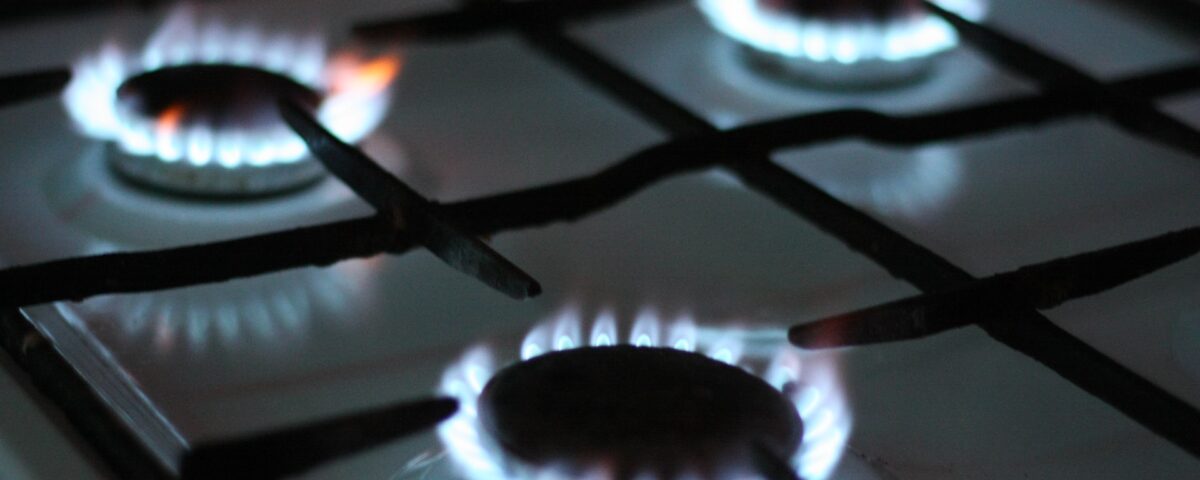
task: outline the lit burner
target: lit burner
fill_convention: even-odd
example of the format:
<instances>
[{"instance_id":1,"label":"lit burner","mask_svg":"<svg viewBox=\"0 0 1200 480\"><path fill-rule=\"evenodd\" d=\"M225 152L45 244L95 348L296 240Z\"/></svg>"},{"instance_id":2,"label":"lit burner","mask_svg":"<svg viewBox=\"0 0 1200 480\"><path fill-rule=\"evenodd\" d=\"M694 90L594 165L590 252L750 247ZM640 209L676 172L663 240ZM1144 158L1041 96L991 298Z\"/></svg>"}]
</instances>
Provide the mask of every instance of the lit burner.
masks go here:
<instances>
[{"instance_id":1,"label":"lit burner","mask_svg":"<svg viewBox=\"0 0 1200 480\"><path fill-rule=\"evenodd\" d=\"M322 40L318 36L298 37L284 34L266 37L252 27L230 28L216 19L201 23L192 9L181 8L175 11L136 55L110 43L76 63L72 80L64 94L66 107L80 129L89 136L114 142L122 152L113 152L110 163L127 178L148 186L184 193L206 195L250 195L277 192L310 183L321 177L323 169L308 156L304 143L275 116L275 101L286 97L310 107L334 134L353 143L372 131L386 113L389 86L399 69L399 58L390 55L368 60L346 53L327 58Z\"/></svg>"},{"instance_id":2,"label":"lit burner","mask_svg":"<svg viewBox=\"0 0 1200 480\"><path fill-rule=\"evenodd\" d=\"M690 319L681 318L664 325L650 312L637 317L627 343L620 340L614 315L602 313L585 336L579 314L569 310L530 332L521 346L522 361L494 372L490 352L482 346L471 350L445 373L440 390L459 399L461 411L438 430L454 463L471 479L614 478L755 478L755 450L772 452L788 461L805 480L824 480L837 464L849 433L849 421L836 379L836 367L824 357L800 358L798 351L785 348L772 359L760 379L742 360L742 343L734 330L714 339L703 339Z\"/></svg>"},{"instance_id":3,"label":"lit burner","mask_svg":"<svg viewBox=\"0 0 1200 480\"><path fill-rule=\"evenodd\" d=\"M697 0L697 4L715 28L748 47L755 63L810 81L836 86L868 86L898 82L913 78L927 71L931 58L956 46L958 42L957 33L947 22L926 12L918 0ZM981 19L986 10L986 0L936 0L938 4L971 19Z\"/></svg>"}]
</instances>

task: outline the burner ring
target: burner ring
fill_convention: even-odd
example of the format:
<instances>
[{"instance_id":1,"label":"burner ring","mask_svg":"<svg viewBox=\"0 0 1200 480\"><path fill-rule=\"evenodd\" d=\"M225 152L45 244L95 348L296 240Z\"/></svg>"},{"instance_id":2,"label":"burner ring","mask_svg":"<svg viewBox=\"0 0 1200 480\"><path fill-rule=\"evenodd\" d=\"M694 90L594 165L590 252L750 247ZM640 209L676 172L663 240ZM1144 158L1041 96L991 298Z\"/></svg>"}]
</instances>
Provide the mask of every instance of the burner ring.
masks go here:
<instances>
[{"instance_id":1,"label":"burner ring","mask_svg":"<svg viewBox=\"0 0 1200 480\"><path fill-rule=\"evenodd\" d=\"M479 400L480 416L485 428L504 450L534 465L563 465L583 469L602 464L619 472L619 478L650 472L667 479L683 473L719 474L754 471L751 445L778 452L793 452L800 444L804 426L794 406L778 391L753 374L700 354L667 348L623 346L589 347L549 353L502 369L487 383Z\"/></svg>"},{"instance_id":2,"label":"burner ring","mask_svg":"<svg viewBox=\"0 0 1200 480\"><path fill-rule=\"evenodd\" d=\"M313 89L286 76L258 68L224 64L189 64L162 68L145 72L129 78L118 87L117 100L131 113L152 119L159 118L173 108L180 108L184 116L180 122L180 129L200 122L214 129L236 128L244 130L266 129L284 125L276 112L276 102L281 99L293 100L311 109L316 109L323 96Z\"/></svg>"},{"instance_id":3,"label":"burner ring","mask_svg":"<svg viewBox=\"0 0 1200 480\"><path fill-rule=\"evenodd\" d=\"M112 143L105 149L109 165L119 178L148 191L158 194L196 198L246 199L282 194L304 189L317 183L325 177L325 171L322 165L307 158L292 163L276 163L264 166L244 166L231 169L214 163L198 167L185 161L166 162L155 156L137 155L122 151Z\"/></svg>"},{"instance_id":4,"label":"burner ring","mask_svg":"<svg viewBox=\"0 0 1200 480\"><path fill-rule=\"evenodd\" d=\"M284 75L253 67L223 64L189 64L162 68L135 75L122 82L116 93L122 116L131 124L153 123L160 137L181 137L185 135L206 135L208 141L198 144L193 140L183 149L206 144L209 153L202 155L185 155L211 159L202 163L128 153L110 149L109 164L125 179L145 188L183 195L234 197L270 195L302 188L322 178L324 169L311 160L255 162L243 151L220 152L223 137L240 146L254 145L253 141L283 143L278 140L291 135L277 113L276 104L281 99L290 99L315 111L323 99L321 93Z\"/></svg>"},{"instance_id":5,"label":"burner ring","mask_svg":"<svg viewBox=\"0 0 1200 480\"><path fill-rule=\"evenodd\" d=\"M306 106L323 125L345 142L356 143L371 133L386 115L391 86L403 65L399 55L387 54L369 57L350 51L327 53L324 40L316 35L268 34L251 25L231 27L218 18L201 18L199 9L185 7L174 9L137 52L110 41L76 61L62 98L70 116L82 134L117 145L125 155L113 155L110 165L126 179L161 191L213 197L241 197L274 194L312 184L324 174L306 149L305 143L280 120L275 109L278 99L289 99Z\"/></svg>"},{"instance_id":6,"label":"burner ring","mask_svg":"<svg viewBox=\"0 0 1200 480\"><path fill-rule=\"evenodd\" d=\"M926 10L921 3L910 0L840 1L792 0L696 0L696 4L712 26L744 48L742 53L751 67L776 78L818 87L841 89L867 89L891 87L917 81L931 72L936 59L958 45L957 31L946 21ZM940 4L975 20L983 15L985 0L935 0Z\"/></svg>"}]
</instances>

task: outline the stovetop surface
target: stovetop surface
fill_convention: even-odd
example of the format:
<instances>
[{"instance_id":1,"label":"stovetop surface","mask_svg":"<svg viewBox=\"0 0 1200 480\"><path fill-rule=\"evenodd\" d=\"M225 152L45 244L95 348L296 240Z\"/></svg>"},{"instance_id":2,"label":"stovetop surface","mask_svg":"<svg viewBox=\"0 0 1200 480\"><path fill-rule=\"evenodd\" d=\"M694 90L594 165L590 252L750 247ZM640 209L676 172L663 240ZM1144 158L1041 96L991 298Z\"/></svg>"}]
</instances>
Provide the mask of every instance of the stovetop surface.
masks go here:
<instances>
[{"instance_id":1,"label":"stovetop surface","mask_svg":"<svg viewBox=\"0 0 1200 480\"><path fill-rule=\"evenodd\" d=\"M220 284L30 307L23 310L104 394L159 456L171 459L186 444L348 412L433 393L443 369L471 345L486 339L510 362L525 331L569 305L589 315L611 308L625 325L647 307L667 317L689 312L703 328L742 325L755 352L787 347L782 332L791 324L915 294L915 289L812 225L718 172L685 175L662 182L599 214L575 222L497 235L491 244L539 279L547 292L537 299L516 303L450 270L426 252L346 261L325 269L305 268ZM1197 224L1200 162L1122 131L1101 118L1083 116L951 142L896 148L849 140L778 153L779 163L978 276L1151 236ZM845 461L833 478L1194 478L1200 462L1036 362L969 327L922 340L820 353L837 357L855 423ZM449 202L592 173L668 136L535 53L510 34L498 33L467 41L405 45L405 65L388 119L362 147L424 194ZM105 147L74 133L57 99L45 99L0 111L5 159L0 165L0 256L9 265L104 252L175 246L360 216L370 210L333 179L298 194L246 202L205 203L129 189L103 166ZM795 114L857 105L895 114L922 113L1035 91L1034 87L965 47L941 59L933 76L917 84L880 91L827 91L779 82L743 68L735 49L685 3L636 11L572 27L568 32L722 128ZM1200 261L1191 259L1106 293L1045 312L1056 324L1192 405L1200 406L1200 312L1195 289ZM1107 80L1194 59L1196 47L1151 25L1089 1L995 1L988 21ZM108 12L28 22L0 30L0 44L34 46L0 49L0 63L13 72L66 63L116 30L136 45L162 15ZM356 21L452 7L448 2L270 2L226 4L233 18L258 13L264 27L319 21L337 43ZM309 471L303 478L443 478L452 472L432 431ZM1200 96L1191 93L1160 102L1164 109L1200 127Z\"/></svg>"}]
</instances>

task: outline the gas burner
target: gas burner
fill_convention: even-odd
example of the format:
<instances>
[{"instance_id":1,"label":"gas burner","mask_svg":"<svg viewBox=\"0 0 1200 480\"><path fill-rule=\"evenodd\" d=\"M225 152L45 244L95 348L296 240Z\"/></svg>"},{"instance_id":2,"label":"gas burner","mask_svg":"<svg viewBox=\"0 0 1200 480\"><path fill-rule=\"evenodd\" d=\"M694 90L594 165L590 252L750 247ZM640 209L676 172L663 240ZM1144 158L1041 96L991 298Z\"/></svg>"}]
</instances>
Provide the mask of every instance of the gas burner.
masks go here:
<instances>
[{"instance_id":1,"label":"gas burner","mask_svg":"<svg viewBox=\"0 0 1200 480\"><path fill-rule=\"evenodd\" d=\"M741 362L743 345L737 330L726 330L714 338L703 338L689 318L683 317L663 325L655 314L645 311L635 321L627 343L620 342L614 314L601 313L585 340L579 314L571 308L530 332L521 346L521 361L493 373L491 353L484 347L475 347L446 372L440 389L459 400L462 411L438 430L451 458L470 479L576 478L744 478L759 470L762 452L771 452L808 480L825 479L836 466L849 433L849 421L837 383L835 366L822 356L802 362L798 352L786 348L775 354L761 378Z\"/></svg>"},{"instance_id":2,"label":"gas burner","mask_svg":"<svg viewBox=\"0 0 1200 480\"><path fill-rule=\"evenodd\" d=\"M754 447L759 446L773 452L792 452L799 444L803 429L799 414L782 393L748 372L700 354L663 347L638 347L622 345L557 351L504 368L489 381L479 399L480 416L488 433L509 453L533 465L563 464L565 468L601 463L614 470L618 478L629 478L635 473L651 473L658 478L674 478L686 472L725 478L754 472Z\"/></svg>"},{"instance_id":3,"label":"gas burner","mask_svg":"<svg viewBox=\"0 0 1200 480\"><path fill-rule=\"evenodd\" d=\"M111 43L76 63L73 77L64 94L65 105L78 127L89 136L115 143L109 162L122 176L141 185L182 194L232 196L261 195L297 188L320 178L324 170L308 156L304 143L279 120L274 108L278 99L289 99L311 108L329 129L346 141L355 142L373 130L382 118L388 103L388 87L400 68L395 55L365 60L347 52L327 59L322 40L318 36L299 37L283 34L267 38L251 27L231 29L216 19L198 23L194 9L182 8L175 11L136 56Z\"/></svg>"},{"instance_id":4,"label":"gas burner","mask_svg":"<svg viewBox=\"0 0 1200 480\"><path fill-rule=\"evenodd\" d=\"M697 5L716 29L747 47L748 61L785 77L800 79L814 84L839 87L870 87L908 81L920 76L929 70L932 58L955 47L958 43L957 32L947 22L925 11L917 0L697 0ZM981 19L986 10L986 0L939 0L935 2L970 19Z\"/></svg>"}]
</instances>

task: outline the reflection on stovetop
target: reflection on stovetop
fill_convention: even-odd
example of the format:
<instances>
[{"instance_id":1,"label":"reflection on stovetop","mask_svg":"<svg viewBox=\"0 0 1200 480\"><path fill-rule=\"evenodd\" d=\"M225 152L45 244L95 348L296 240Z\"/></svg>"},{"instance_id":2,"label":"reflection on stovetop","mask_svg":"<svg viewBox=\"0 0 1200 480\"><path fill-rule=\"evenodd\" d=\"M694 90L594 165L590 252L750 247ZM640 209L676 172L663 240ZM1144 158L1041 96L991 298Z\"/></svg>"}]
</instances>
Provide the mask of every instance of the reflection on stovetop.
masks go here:
<instances>
[{"instance_id":1,"label":"reflection on stovetop","mask_svg":"<svg viewBox=\"0 0 1200 480\"><path fill-rule=\"evenodd\" d=\"M482 417L490 377L554 362L573 375L596 373L560 358L610 354L619 342L641 346L678 360L734 364L737 381L764 381L794 408L805 433L795 451L745 456L756 471L824 478L962 478L1138 475L1185 478L1197 469L1194 459L1145 427L1145 411L1125 415L1046 368L975 329L961 329L918 341L806 353L787 345L786 326L916 294L894 274L929 289L921 274L938 254L978 276L1193 226L1200 210L1186 199L1200 179L1194 160L1091 118L973 138L878 145L887 132L795 148L770 148L772 159L830 195L782 207L757 194L772 192L739 168L672 177L577 221L489 238L491 245L548 287L543 298L518 304L481 287L420 251L156 292L112 295L23 309L89 380L100 388L137 434L167 464L187 449L441 393L459 398L459 413L436 429L305 473L310 478L554 478L565 475L518 445L490 443L510 432ZM628 11L569 27L565 35L506 24L510 32L407 46L394 109L362 146L368 155L422 194L456 201L589 174L658 142L670 135L720 138L716 131L805 112L856 106L893 114L917 114L1041 91L1024 74L1003 72L994 59L974 48L951 49L885 82L837 87L857 61L836 37L804 63L764 66L755 39L730 40L740 26L713 21L713 1L706 16L690 2ZM46 103L17 107L27 121L0 129L0 138L18 160L0 165L0 218L12 233L0 240L5 264L194 244L369 215L371 210L333 177L276 195L220 200L183 196L130 183L109 168L118 148L79 141L56 106ZM1049 312L1050 320L1186 402L1200 402L1200 373L1196 373L1192 260L1115 290ZM1103 73L1132 73L1195 53L1165 34L1097 7L1054 1L1029 23L1054 25L1048 37L1028 38L1041 48L1057 39L1111 35L1118 40L1074 41L1064 55ZM346 6L316 1L282 5L229 5L230 11L280 8L281 17L318 18L336 25L405 6ZM604 68L563 62L570 69L604 78L594 90L554 62L593 53L634 77L603 76ZM1025 33L1032 3L993 3L992 23ZM52 36L73 47L95 47L94 31L69 32L49 22L13 36ZM566 477L629 470L618 463L568 468ZM899 250L891 228L933 251ZM533 0L512 7L514 16L543 6ZM637 81L667 97L638 97ZM1105 41L1136 45L1146 53L1108 48ZM843 201L867 214L862 221L840 209ZM624 109L631 95L655 107ZM450 209L472 222L471 210L449 202ZM478 6L484 24L503 16ZM652 380L667 369L638 372ZM693 349L707 356L682 360Z\"/></svg>"}]
</instances>

